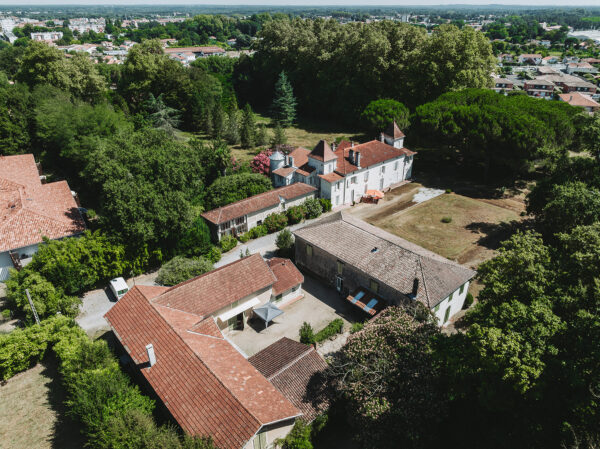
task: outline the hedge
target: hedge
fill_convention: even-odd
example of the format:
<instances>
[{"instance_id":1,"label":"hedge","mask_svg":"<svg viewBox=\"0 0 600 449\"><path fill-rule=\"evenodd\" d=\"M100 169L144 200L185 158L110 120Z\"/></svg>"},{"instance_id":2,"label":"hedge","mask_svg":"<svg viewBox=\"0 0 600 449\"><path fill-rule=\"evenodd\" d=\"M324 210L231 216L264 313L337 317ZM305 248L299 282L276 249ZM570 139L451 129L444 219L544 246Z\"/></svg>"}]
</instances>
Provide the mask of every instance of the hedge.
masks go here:
<instances>
[{"instance_id":1,"label":"hedge","mask_svg":"<svg viewBox=\"0 0 600 449\"><path fill-rule=\"evenodd\" d=\"M297 206L293 206L288 209L287 208L286 214L288 219L288 223L291 224L296 224L302 221L304 218L306 214L306 209L301 205Z\"/></svg>"},{"instance_id":2,"label":"hedge","mask_svg":"<svg viewBox=\"0 0 600 449\"><path fill-rule=\"evenodd\" d=\"M342 332L343 328L343 319L337 318L332 321L324 328L316 334L315 333L314 341L318 343L336 335Z\"/></svg>"},{"instance_id":3,"label":"hedge","mask_svg":"<svg viewBox=\"0 0 600 449\"><path fill-rule=\"evenodd\" d=\"M221 248L223 252L227 252L231 250L236 247L237 243L238 243L236 238L230 235L224 235L221 239L219 243Z\"/></svg>"},{"instance_id":4,"label":"hedge","mask_svg":"<svg viewBox=\"0 0 600 449\"><path fill-rule=\"evenodd\" d=\"M317 218L322 214L323 210L322 206L319 200L315 198L310 198L303 202L303 206L306 211L306 218L311 219Z\"/></svg>"}]
</instances>

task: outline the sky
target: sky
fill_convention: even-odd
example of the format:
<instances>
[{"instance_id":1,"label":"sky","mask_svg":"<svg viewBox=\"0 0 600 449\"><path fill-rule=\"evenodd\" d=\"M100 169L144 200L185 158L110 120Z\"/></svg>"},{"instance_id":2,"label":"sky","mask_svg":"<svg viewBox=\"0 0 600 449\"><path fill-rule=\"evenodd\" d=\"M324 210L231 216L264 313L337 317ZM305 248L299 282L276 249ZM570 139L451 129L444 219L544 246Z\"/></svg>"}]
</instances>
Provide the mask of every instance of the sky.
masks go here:
<instances>
[{"instance_id":1,"label":"sky","mask_svg":"<svg viewBox=\"0 0 600 449\"><path fill-rule=\"evenodd\" d=\"M0 0L0 5L18 5L22 6L39 5L125 5L129 4L136 5L215 5L263 5L294 6L298 5L317 6L379 6L412 6L435 5L488 5L492 4L497 5L548 6L600 6L600 0L575 0L571 1L561 0L497 0L493 1L471 0L422 0L418 1L412 0L377 0L373 1L365 0L220 0L199 1L195 0L124 0L120 1L108 0Z\"/></svg>"}]
</instances>

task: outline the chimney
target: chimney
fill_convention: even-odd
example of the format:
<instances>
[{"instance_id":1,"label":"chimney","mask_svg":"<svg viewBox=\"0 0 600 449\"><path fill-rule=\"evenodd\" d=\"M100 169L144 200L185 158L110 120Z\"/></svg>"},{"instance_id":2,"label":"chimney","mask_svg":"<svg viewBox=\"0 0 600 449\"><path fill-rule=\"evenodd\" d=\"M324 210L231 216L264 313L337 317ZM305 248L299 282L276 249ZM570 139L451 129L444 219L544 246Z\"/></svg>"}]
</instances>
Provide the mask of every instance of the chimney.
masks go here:
<instances>
[{"instance_id":1,"label":"chimney","mask_svg":"<svg viewBox=\"0 0 600 449\"><path fill-rule=\"evenodd\" d=\"M334 151L335 153L336 148L336 144L334 141L331 145L332 151Z\"/></svg>"},{"instance_id":2,"label":"chimney","mask_svg":"<svg viewBox=\"0 0 600 449\"><path fill-rule=\"evenodd\" d=\"M354 151L355 150L351 149L349 151L349 161L350 163L354 163Z\"/></svg>"},{"instance_id":3,"label":"chimney","mask_svg":"<svg viewBox=\"0 0 600 449\"><path fill-rule=\"evenodd\" d=\"M290 156L286 155L284 157L284 162L286 167L289 166L289 157Z\"/></svg>"},{"instance_id":4,"label":"chimney","mask_svg":"<svg viewBox=\"0 0 600 449\"><path fill-rule=\"evenodd\" d=\"M359 168L361 168L360 161L361 157L361 153L358 151L356 151L355 154L355 165Z\"/></svg>"},{"instance_id":5,"label":"chimney","mask_svg":"<svg viewBox=\"0 0 600 449\"><path fill-rule=\"evenodd\" d=\"M352 140L351 144L351 148L354 148L354 143Z\"/></svg>"},{"instance_id":6,"label":"chimney","mask_svg":"<svg viewBox=\"0 0 600 449\"><path fill-rule=\"evenodd\" d=\"M413 286L412 291L410 294L410 298L414 300L415 299L417 299L417 297L419 294L419 278L415 278L413 281Z\"/></svg>"},{"instance_id":7,"label":"chimney","mask_svg":"<svg viewBox=\"0 0 600 449\"><path fill-rule=\"evenodd\" d=\"M384 134L382 131L380 134L380 140L383 144L385 141Z\"/></svg>"},{"instance_id":8,"label":"chimney","mask_svg":"<svg viewBox=\"0 0 600 449\"><path fill-rule=\"evenodd\" d=\"M153 346L152 344L148 344L146 347L147 352L148 356L149 366L152 367L156 362L156 358Z\"/></svg>"}]
</instances>

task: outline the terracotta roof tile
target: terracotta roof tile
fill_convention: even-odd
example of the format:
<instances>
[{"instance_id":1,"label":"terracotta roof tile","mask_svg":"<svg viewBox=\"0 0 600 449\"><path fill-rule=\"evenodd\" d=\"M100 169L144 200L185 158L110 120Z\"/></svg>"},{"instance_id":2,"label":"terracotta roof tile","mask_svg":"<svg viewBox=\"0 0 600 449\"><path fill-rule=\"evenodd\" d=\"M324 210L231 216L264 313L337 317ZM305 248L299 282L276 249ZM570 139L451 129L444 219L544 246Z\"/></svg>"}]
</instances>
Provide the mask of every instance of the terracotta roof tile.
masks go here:
<instances>
[{"instance_id":1,"label":"terracotta roof tile","mask_svg":"<svg viewBox=\"0 0 600 449\"><path fill-rule=\"evenodd\" d=\"M153 300L157 304L176 309L196 315L199 320L238 300L272 285L277 281L275 277L267 264L259 254L255 254L236 261L175 286L171 288Z\"/></svg>"},{"instance_id":2,"label":"terracotta roof tile","mask_svg":"<svg viewBox=\"0 0 600 449\"><path fill-rule=\"evenodd\" d=\"M365 143L352 146L345 142L341 142L335 152L338 159L335 171L341 175L345 175L357 170L359 168L348 160L350 150L361 153L361 168L365 168L375 164L403 156L411 156L417 153L405 148L398 149L392 146L378 140L373 140Z\"/></svg>"},{"instance_id":3,"label":"terracotta roof tile","mask_svg":"<svg viewBox=\"0 0 600 449\"><path fill-rule=\"evenodd\" d=\"M277 258L271 258L267 263L277 280L273 285L272 292L274 295L278 295L289 290L294 287L304 282L304 277L296 267L289 259Z\"/></svg>"},{"instance_id":4,"label":"terracotta roof tile","mask_svg":"<svg viewBox=\"0 0 600 449\"><path fill-rule=\"evenodd\" d=\"M296 183L271 190L219 208L203 213L202 216L207 220L215 224L219 224L248 214L274 206L280 203L280 197L286 200L292 200L309 194L316 191L316 187L301 183Z\"/></svg>"},{"instance_id":5,"label":"terracotta roof tile","mask_svg":"<svg viewBox=\"0 0 600 449\"><path fill-rule=\"evenodd\" d=\"M330 183L338 181L342 179L344 179L344 177L337 173L333 172L332 172L325 175L318 175L320 178Z\"/></svg>"},{"instance_id":6,"label":"terracotta roof tile","mask_svg":"<svg viewBox=\"0 0 600 449\"><path fill-rule=\"evenodd\" d=\"M175 419L188 434L211 436L218 447L225 449L238 449L244 446L263 425L297 416L301 413L215 330L216 325L208 320L203 325L204 335L188 331L186 327L191 318L186 312L174 311L181 314L178 320L168 308L152 303L142 292L157 293L135 286L120 300L112 308L105 316L119 339L152 387ZM154 366L148 368L145 345L153 343L157 361Z\"/></svg>"},{"instance_id":7,"label":"terracotta roof tile","mask_svg":"<svg viewBox=\"0 0 600 449\"><path fill-rule=\"evenodd\" d=\"M397 139L405 137L404 133L400 130L395 121L388 126L388 127L385 132L386 135L393 138L393 139Z\"/></svg>"},{"instance_id":8,"label":"terracotta roof tile","mask_svg":"<svg viewBox=\"0 0 600 449\"><path fill-rule=\"evenodd\" d=\"M311 152L310 151L309 157L320 161L325 162L336 159L336 156L329 145L325 140L320 140Z\"/></svg>"},{"instance_id":9,"label":"terracotta roof tile","mask_svg":"<svg viewBox=\"0 0 600 449\"><path fill-rule=\"evenodd\" d=\"M85 225L67 182L61 181L48 184L41 184L37 167L32 154L13 156L0 156L0 252L35 244L42 242L42 237L56 239L79 234L85 230Z\"/></svg>"},{"instance_id":10,"label":"terracotta roof tile","mask_svg":"<svg viewBox=\"0 0 600 449\"><path fill-rule=\"evenodd\" d=\"M594 100L593 100L591 96L582 94L578 92L569 92L571 93L560 94L559 97L562 101L566 102L573 106L585 107L600 108L600 104Z\"/></svg>"},{"instance_id":11,"label":"terracotta roof tile","mask_svg":"<svg viewBox=\"0 0 600 449\"><path fill-rule=\"evenodd\" d=\"M322 394L323 380L322 374L328 365L312 346L308 346L285 337L277 341L248 359L251 363L297 407L302 411L304 419L311 420L327 407L328 401L327 396Z\"/></svg>"}]
</instances>

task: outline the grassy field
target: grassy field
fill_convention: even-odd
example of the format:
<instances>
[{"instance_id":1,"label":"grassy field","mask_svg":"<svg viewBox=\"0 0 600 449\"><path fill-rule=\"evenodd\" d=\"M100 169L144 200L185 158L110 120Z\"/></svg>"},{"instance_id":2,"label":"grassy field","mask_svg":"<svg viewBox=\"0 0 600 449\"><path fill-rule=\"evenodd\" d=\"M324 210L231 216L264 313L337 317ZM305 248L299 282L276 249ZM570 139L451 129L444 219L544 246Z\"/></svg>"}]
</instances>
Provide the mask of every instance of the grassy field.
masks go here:
<instances>
[{"instance_id":1,"label":"grassy field","mask_svg":"<svg viewBox=\"0 0 600 449\"><path fill-rule=\"evenodd\" d=\"M356 133L356 130L346 129L330 123L305 121L302 120L297 124L284 130L289 144L296 147L303 147L311 149L317 144L319 140L324 139L329 143L339 138L351 139L360 142L368 140L366 136ZM260 150L259 148L251 149L244 149L239 145L230 145L232 155L242 162L251 160ZM210 142L210 138L202 133L192 133L181 131L176 132L177 137L185 141L193 137L198 137L206 142ZM272 136L273 128L268 117L256 113L256 124L263 123L267 125L269 140Z\"/></svg>"},{"instance_id":2,"label":"grassy field","mask_svg":"<svg viewBox=\"0 0 600 449\"><path fill-rule=\"evenodd\" d=\"M79 426L65 417L65 410L62 404L64 397L64 391L59 381L55 366L51 364L39 365L8 380L5 385L0 386L0 446L4 449L79 449L84 447L85 442L79 431Z\"/></svg>"},{"instance_id":3,"label":"grassy field","mask_svg":"<svg viewBox=\"0 0 600 449\"><path fill-rule=\"evenodd\" d=\"M389 214L376 214L371 217L365 216L366 221L445 257L473 267L492 257L497 246L511 231L509 222L520 219L519 214L514 210L500 206L497 200L495 205L490 202L455 194L444 194L440 196L408 208L400 208L396 213L392 207ZM444 217L452 218L450 223L441 222Z\"/></svg>"}]
</instances>

